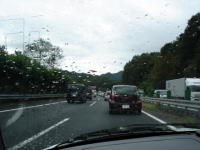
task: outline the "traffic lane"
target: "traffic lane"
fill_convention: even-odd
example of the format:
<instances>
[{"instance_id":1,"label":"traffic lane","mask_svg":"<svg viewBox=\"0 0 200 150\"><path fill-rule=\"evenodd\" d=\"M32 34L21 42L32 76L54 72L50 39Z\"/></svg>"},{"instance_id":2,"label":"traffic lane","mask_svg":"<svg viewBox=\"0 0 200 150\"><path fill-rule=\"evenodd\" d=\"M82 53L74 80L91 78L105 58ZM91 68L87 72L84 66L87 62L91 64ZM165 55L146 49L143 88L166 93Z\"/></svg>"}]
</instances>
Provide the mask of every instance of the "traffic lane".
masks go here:
<instances>
[{"instance_id":1,"label":"traffic lane","mask_svg":"<svg viewBox=\"0 0 200 150\"><path fill-rule=\"evenodd\" d=\"M142 113L142 114L139 115L135 113L136 114L115 114L113 115L109 114L109 107L108 102L104 101L101 97L100 99L102 100L95 102L97 103L90 107L90 109L87 109L87 112L84 112L84 110L81 110L81 117L77 115L72 117L70 123L73 123L76 128L80 130L87 131L92 131L116 127L122 126L126 126L132 124L158 124L159 122ZM80 121L82 126L79 126L76 121L78 120Z\"/></svg>"},{"instance_id":2,"label":"traffic lane","mask_svg":"<svg viewBox=\"0 0 200 150\"><path fill-rule=\"evenodd\" d=\"M108 112L108 102L104 102L102 98L97 98L96 101L92 102L92 103L87 105L89 106L85 108L77 109L73 114L69 121L62 124L58 127L56 129L52 130L43 136L24 146L23 149L42 149L47 147L67 140L67 139L75 137L85 133L91 132L104 129L108 129L116 127L125 126L133 124L156 124L160 123L158 122L144 114L138 115L134 114L130 115L124 114L114 115L110 115ZM95 104L91 105L93 102Z\"/></svg>"},{"instance_id":3,"label":"traffic lane","mask_svg":"<svg viewBox=\"0 0 200 150\"><path fill-rule=\"evenodd\" d=\"M5 140L5 144L7 148L15 145L22 141L26 140L27 139L33 135L39 132L44 130L50 126L70 116L73 116L74 111L76 111L76 109L83 109L86 107L88 107L88 103L92 103L90 102L89 102L85 104L77 104L69 105L66 103L58 103L55 105L44 105L44 107L34 107L30 109L21 109L21 108L15 111L12 111L4 113L0 113L0 119L2 131L3 136ZM15 117L18 112L21 112L17 119ZM11 124L9 124L10 120L13 120L14 118L14 122L11 122Z\"/></svg>"},{"instance_id":4,"label":"traffic lane","mask_svg":"<svg viewBox=\"0 0 200 150\"><path fill-rule=\"evenodd\" d=\"M28 107L41 105L53 103L58 103L63 101L63 102L67 100L65 98L61 98L59 99L44 99L30 100L24 101L14 102L10 102L13 100L9 100L11 101L7 103L0 103L0 113L5 111L8 110L13 109L17 109L23 106L24 107Z\"/></svg>"}]
</instances>

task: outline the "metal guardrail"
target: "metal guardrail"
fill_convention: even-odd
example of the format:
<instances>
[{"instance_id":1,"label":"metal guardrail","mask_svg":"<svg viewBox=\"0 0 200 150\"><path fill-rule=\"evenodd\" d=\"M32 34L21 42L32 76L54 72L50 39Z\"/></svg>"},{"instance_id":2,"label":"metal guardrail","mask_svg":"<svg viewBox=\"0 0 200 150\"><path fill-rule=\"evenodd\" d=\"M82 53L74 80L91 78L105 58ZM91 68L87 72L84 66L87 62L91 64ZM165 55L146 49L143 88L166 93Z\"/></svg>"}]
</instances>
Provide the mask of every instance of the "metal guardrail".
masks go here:
<instances>
[{"instance_id":1,"label":"metal guardrail","mask_svg":"<svg viewBox=\"0 0 200 150\"><path fill-rule=\"evenodd\" d=\"M190 101L184 100L170 99L158 98L142 97L142 99L145 103L146 102L152 103L160 105L161 103L161 105L165 105L167 106L179 108L187 110L199 112L200 114L200 102Z\"/></svg>"},{"instance_id":2,"label":"metal guardrail","mask_svg":"<svg viewBox=\"0 0 200 150\"><path fill-rule=\"evenodd\" d=\"M0 102L6 100L24 100L37 99L52 98L64 98L65 96L65 94L27 94L21 95L5 94L0 94Z\"/></svg>"}]
</instances>

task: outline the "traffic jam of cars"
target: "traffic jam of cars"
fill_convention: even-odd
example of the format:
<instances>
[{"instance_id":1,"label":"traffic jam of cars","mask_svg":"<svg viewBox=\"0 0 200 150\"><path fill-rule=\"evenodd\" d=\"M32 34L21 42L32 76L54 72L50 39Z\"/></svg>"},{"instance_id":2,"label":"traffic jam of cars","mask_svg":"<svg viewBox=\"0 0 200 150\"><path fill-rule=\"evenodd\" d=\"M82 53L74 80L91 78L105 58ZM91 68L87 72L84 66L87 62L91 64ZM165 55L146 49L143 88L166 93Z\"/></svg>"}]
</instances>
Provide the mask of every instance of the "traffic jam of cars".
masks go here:
<instances>
[{"instance_id":1,"label":"traffic jam of cars","mask_svg":"<svg viewBox=\"0 0 200 150\"><path fill-rule=\"evenodd\" d=\"M95 99L97 95L103 98L104 101L108 102L109 113L111 114L119 112L136 112L139 114L140 114L142 110L141 91L138 90L136 86L130 85L113 85L111 90L108 90L104 92L102 91L98 91L97 93L96 87L88 87L83 84L69 84L67 88L67 92L66 97L68 103L86 103L87 100L91 100Z\"/></svg>"}]
</instances>

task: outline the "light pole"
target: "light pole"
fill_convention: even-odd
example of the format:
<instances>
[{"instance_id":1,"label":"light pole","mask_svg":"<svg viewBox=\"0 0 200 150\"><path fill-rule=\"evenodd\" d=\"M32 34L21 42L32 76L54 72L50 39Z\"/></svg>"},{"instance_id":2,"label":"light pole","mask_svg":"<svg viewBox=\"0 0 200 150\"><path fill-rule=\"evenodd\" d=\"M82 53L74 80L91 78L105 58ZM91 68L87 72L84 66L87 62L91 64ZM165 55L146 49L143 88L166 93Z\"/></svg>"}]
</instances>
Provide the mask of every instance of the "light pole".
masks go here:
<instances>
[{"instance_id":1,"label":"light pole","mask_svg":"<svg viewBox=\"0 0 200 150\"><path fill-rule=\"evenodd\" d=\"M0 20L1 21L8 21L17 20L21 20L22 22L22 29L23 37L22 42L23 40L22 44L22 48L24 52L24 48L25 34L25 19L23 18L15 18L13 19L8 19Z\"/></svg>"},{"instance_id":2,"label":"light pole","mask_svg":"<svg viewBox=\"0 0 200 150\"><path fill-rule=\"evenodd\" d=\"M18 34L24 33L22 32L14 32L12 33L6 33L5 36L5 47L7 51L7 35ZM22 46L23 46L23 45L22 44Z\"/></svg>"},{"instance_id":3,"label":"light pole","mask_svg":"<svg viewBox=\"0 0 200 150\"><path fill-rule=\"evenodd\" d=\"M22 21L22 29L23 37L22 42L23 40L22 45L22 49L24 53L25 45L24 47L25 39L25 19L23 18L13 18L11 19L4 19L0 20L1 21L7 21L18 20ZM43 16L44 15L38 15L34 16L30 16L33 18L35 18Z\"/></svg>"}]
</instances>

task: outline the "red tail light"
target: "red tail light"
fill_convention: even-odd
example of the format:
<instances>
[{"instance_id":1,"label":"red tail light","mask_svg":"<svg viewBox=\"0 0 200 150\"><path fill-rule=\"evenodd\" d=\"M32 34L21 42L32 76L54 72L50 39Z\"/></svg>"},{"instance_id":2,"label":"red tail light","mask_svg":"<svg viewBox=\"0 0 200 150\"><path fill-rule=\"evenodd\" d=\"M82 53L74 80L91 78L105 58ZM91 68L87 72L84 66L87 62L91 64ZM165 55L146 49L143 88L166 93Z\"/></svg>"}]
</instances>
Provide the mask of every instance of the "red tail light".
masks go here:
<instances>
[{"instance_id":1,"label":"red tail light","mask_svg":"<svg viewBox=\"0 0 200 150\"><path fill-rule=\"evenodd\" d=\"M139 101L140 101L140 96L138 95L136 95L136 100Z\"/></svg>"},{"instance_id":2,"label":"red tail light","mask_svg":"<svg viewBox=\"0 0 200 150\"><path fill-rule=\"evenodd\" d=\"M113 102L114 101L120 96L116 95L113 95L112 98Z\"/></svg>"},{"instance_id":3,"label":"red tail light","mask_svg":"<svg viewBox=\"0 0 200 150\"><path fill-rule=\"evenodd\" d=\"M139 95L137 95L136 98L136 103L141 103L141 100Z\"/></svg>"}]
</instances>

